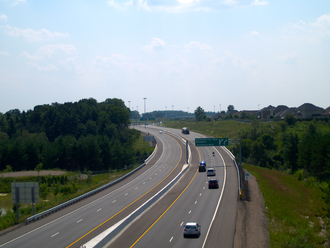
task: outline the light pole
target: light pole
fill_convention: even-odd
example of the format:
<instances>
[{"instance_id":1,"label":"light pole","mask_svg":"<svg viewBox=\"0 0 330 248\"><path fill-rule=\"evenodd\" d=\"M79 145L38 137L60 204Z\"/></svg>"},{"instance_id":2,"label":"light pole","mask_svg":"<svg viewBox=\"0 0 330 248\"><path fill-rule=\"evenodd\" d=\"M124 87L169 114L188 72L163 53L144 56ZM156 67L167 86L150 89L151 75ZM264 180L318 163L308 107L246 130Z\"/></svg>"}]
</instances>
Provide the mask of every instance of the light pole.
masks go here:
<instances>
[{"instance_id":1,"label":"light pole","mask_svg":"<svg viewBox=\"0 0 330 248\"><path fill-rule=\"evenodd\" d=\"M132 101L128 101L129 105L129 110L131 110L130 107L130 102Z\"/></svg>"},{"instance_id":2,"label":"light pole","mask_svg":"<svg viewBox=\"0 0 330 248\"><path fill-rule=\"evenodd\" d=\"M220 114L221 112L221 104L219 104L220 106Z\"/></svg>"},{"instance_id":3,"label":"light pole","mask_svg":"<svg viewBox=\"0 0 330 248\"><path fill-rule=\"evenodd\" d=\"M174 109L174 105L172 105L172 111Z\"/></svg>"},{"instance_id":4,"label":"light pole","mask_svg":"<svg viewBox=\"0 0 330 248\"><path fill-rule=\"evenodd\" d=\"M144 113L146 113L146 99L148 98L143 98L144 100Z\"/></svg>"},{"instance_id":5,"label":"light pole","mask_svg":"<svg viewBox=\"0 0 330 248\"><path fill-rule=\"evenodd\" d=\"M139 114L138 110L138 106L136 107L137 109L137 115L136 124L138 124L138 118Z\"/></svg>"},{"instance_id":6,"label":"light pole","mask_svg":"<svg viewBox=\"0 0 330 248\"><path fill-rule=\"evenodd\" d=\"M214 114L215 112L215 104L214 106Z\"/></svg>"}]
</instances>

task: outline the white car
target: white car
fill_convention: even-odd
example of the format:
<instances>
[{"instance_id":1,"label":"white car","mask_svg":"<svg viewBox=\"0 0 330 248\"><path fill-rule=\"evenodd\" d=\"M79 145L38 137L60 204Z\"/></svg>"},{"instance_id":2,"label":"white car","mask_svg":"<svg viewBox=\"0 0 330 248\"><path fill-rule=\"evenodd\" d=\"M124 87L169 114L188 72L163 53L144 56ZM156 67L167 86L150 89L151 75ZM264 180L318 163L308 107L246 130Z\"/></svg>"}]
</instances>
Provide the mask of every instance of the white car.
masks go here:
<instances>
[{"instance_id":1,"label":"white car","mask_svg":"<svg viewBox=\"0 0 330 248\"><path fill-rule=\"evenodd\" d=\"M162 131L160 129L159 133L162 134Z\"/></svg>"},{"instance_id":2,"label":"white car","mask_svg":"<svg viewBox=\"0 0 330 248\"><path fill-rule=\"evenodd\" d=\"M183 237L186 238L188 236L195 236L199 237L201 232L201 226L196 222L189 222L185 224L183 232Z\"/></svg>"},{"instance_id":3,"label":"white car","mask_svg":"<svg viewBox=\"0 0 330 248\"><path fill-rule=\"evenodd\" d=\"M207 176L215 176L216 174L215 170L216 169L210 168L208 169L207 170Z\"/></svg>"}]
</instances>

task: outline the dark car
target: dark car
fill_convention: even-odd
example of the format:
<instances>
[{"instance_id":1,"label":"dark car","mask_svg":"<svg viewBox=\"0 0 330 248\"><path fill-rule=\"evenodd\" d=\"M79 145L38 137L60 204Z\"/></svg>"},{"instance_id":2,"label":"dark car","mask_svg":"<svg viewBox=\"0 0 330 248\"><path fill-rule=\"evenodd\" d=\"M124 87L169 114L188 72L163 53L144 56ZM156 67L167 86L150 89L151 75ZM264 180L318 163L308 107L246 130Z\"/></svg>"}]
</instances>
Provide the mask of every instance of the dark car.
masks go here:
<instances>
[{"instance_id":1,"label":"dark car","mask_svg":"<svg viewBox=\"0 0 330 248\"><path fill-rule=\"evenodd\" d=\"M201 161L199 167L199 172L205 172L206 170L206 165L205 161Z\"/></svg>"},{"instance_id":2,"label":"dark car","mask_svg":"<svg viewBox=\"0 0 330 248\"><path fill-rule=\"evenodd\" d=\"M210 179L208 182L208 187L209 189L214 188L219 188L219 184L217 179Z\"/></svg>"}]
</instances>

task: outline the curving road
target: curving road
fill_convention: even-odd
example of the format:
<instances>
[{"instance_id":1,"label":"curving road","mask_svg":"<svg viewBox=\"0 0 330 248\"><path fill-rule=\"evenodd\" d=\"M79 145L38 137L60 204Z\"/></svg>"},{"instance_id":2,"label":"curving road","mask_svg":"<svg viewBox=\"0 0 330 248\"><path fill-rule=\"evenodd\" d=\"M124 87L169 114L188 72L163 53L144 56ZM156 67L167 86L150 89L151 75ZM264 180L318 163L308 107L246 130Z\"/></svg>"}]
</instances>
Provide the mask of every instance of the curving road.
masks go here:
<instances>
[{"instance_id":1,"label":"curving road","mask_svg":"<svg viewBox=\"0 0 330 248\"><path fill-rule=\"evenodd\" d=\"M133 211L156 193L178 174L184 164L185 152L185 146L181 141L167 134L161 134L157 131L151 130L148 132L156 136L159 149L158 156L151 160L145 168L119 184L101 193L87 199L68 208L34 223L17 229L0 236L0 247L78 247L82 245L104 230L112 226Z\"/></svg>"},{"instance_id":2,"label":"curving road","mask_svg":"<svg viewBox=\"0 0 330 248\"><path fill-rule=\"evenodd\" d=\"M228 154L220 147L199 147L198 149L192 146L193 157L191 167L186 174L172 190L168 193L152 208L141 216L138 220L133 223L119 236L108 245L108 247L233 247L237 207L238 191L237 172L234 163ZM207 178L206 173L199 173L197 169L200 160L205 160L208 167L212 167L216 169L216 177L219 181L220 189L208 189ZM202 225L202 231L199 238L183 238L183 224L190 221L195 221ZM175 133L184 137L194 144L194 138L199 138L204 136L193 132L189 135L182 135L179 130L166 128L162 128L163 131L170 131ZM143 130L152 130L156 127L148 127ZM211 156L213 151L216 153L215 157Z\"/></svg>"}]
</instances>

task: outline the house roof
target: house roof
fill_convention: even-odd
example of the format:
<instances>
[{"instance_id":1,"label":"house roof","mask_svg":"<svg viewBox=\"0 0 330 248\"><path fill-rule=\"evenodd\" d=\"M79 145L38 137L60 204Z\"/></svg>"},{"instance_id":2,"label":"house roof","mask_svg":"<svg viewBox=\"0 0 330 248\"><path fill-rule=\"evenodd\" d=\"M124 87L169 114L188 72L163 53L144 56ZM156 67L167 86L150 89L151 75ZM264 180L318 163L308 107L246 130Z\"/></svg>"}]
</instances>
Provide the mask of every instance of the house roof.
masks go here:
<instances>
[{"instance_id":1,"label":"house roof","mask_svg":"<svg viewBox=\"0 0 330 248\"><path fill-rule=\"evenodd\" d=\"M323 110L323 108L318 107L310 103L305 103L298 107L299 110L311 111L312 110Z\"/></svg>"}]
</instances>

